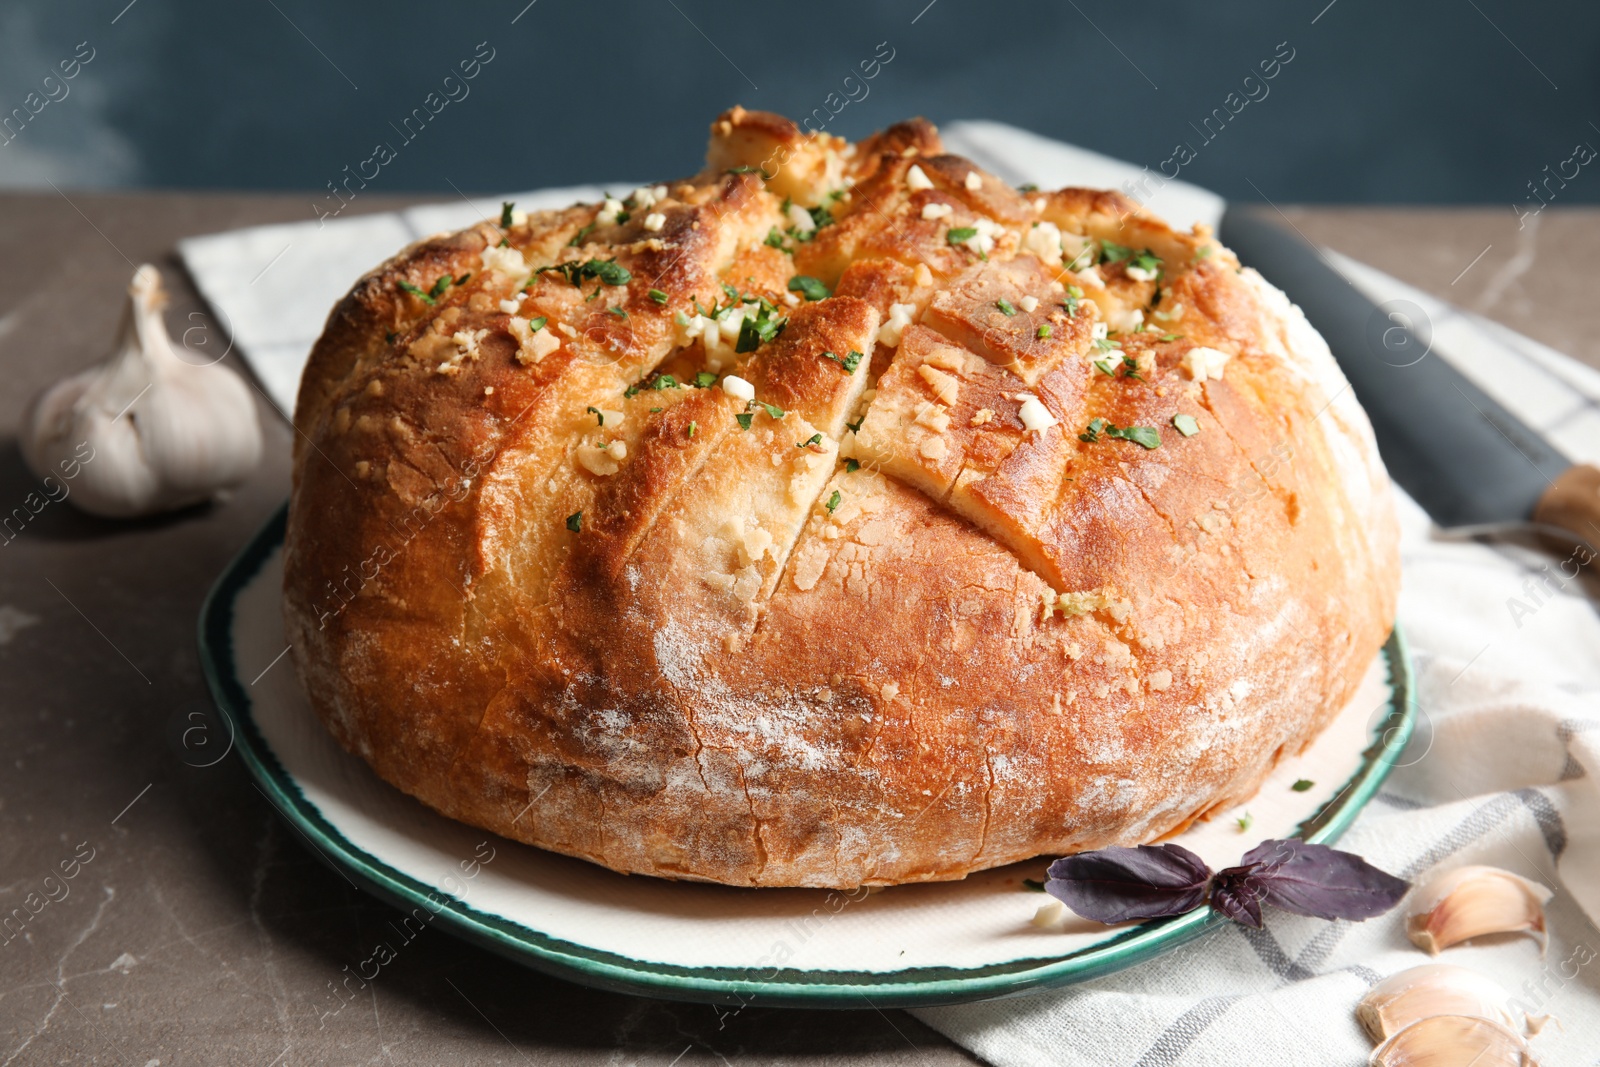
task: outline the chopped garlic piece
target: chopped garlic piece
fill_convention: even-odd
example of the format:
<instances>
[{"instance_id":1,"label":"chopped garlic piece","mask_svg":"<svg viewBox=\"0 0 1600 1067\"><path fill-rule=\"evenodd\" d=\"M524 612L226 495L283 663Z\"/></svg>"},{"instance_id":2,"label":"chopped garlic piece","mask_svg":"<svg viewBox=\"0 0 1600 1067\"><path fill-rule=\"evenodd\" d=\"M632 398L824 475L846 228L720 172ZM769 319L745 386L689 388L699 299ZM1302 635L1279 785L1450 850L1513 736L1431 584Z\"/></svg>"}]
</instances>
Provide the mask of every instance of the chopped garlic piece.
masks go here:
<instances>
[{"instance_id":1,"label":"chopped garlic piece","mask_svg":"<svg viewBox=\"0 0 1600 1067\"><path fill-rule=\"evenodd\" d=\"M974 221L972 228L976 230L975 234L961 243L972 251L980 255L986 255L994 250L996 237L1004 233L1004 229L996 223L989 219L980 217Z\"/></svg>"},{"instance_id":2,"label":"chopped garlic piece","mask_svg":"<svg viewBox=\"0 0 1600 1067\"><path fill-rule=\"evenodd\" d=\"M657 212L652 212L647 215L643 222L643 227L646 231L653 232L659 232L663 227L665 222L665 218L664 214Z\"/></svg>"},{"instance_id":3,"label":"chopped garlic piece","mask_svg":"<svg viewBox=\"0 0 1600 1067\"><path fill-rule=\"evenodd\" d=\"M913 274L913 280L914 284L920 287L925 287L933 285L933 279L932 272L925 263L919 263L916 268Z\"/></svg>"},{"instance_id":4,"label":"chopped garlic piece","mask_svg":"<svg viewBox=\"0 0 1600 1067\"><path fill-rule=\"evenodd\" d=\"M906 185L909 190L914 192L932 189L934 185L919 165L912 165L908 170L906 176Z\"/></svg>"},{"instance_id":5,"label":"chopped garlic piece","mask_svg":"<svg viewBox=\"0 0 1600 1067\"><path fill-rule=\"evenodd\" d=\"M601 209L597 217L597 221L603 224L610 224L615 223L618 217L624 211L624 206L620 201L608 197L604 201Z\"/></svg>"},{"instance_id":6,"label":"chopped garlic piece","mask_svg":"<svg viewBox=\"0 0 1600 1067\"><path fill-rule=\"evenodd\" d=\"M925 220L935 220L949 216L953 210L950 204L934 203L927 203L922 210L921 217Z\"/></svg>"},{"instance_id":7,"label":"chopped garlic piece","mask_svg":"<svg viewBox=\"0 0 1600 1067\"><path fill-rule=\"evenodd\" d=\"M877 341L889 347L898 347L904 328L912 323L916 307L912 304L891 304L889 318L880 326Z\"/></svg>"},{"instance_id":8,"label":"chopped garlic piece","mask_svg":"<svg viewBox=\"0 0 1600 1067\"><path fill-rule=\"evenodd\" d=\"M1213 348L1199 346L1185 352L1180 363L1194 381L1201 382L1208 380L1222 380L1225 367L1230 358L1228 354Z\"/></svg>"},{"instance_id":9,"label":"chopped garlic piece","mask_svg":"<svg viewBox=\"0 0 1600 1067\"><path fill-rule=\"evenodd\" d=\"M1037 298L1031 295L1025 295L1018 302L1018 306L1025 312L1031 313L1037 309L1039 302Z\"/></svg>"},{"instance_id":10,"label":"chopped garlic piece","mask_svg":"<svg viewBox=\"0 0 1600 1067\"><path fill-rule=\"evenodd\" d=\"M621 468L617 460L622 456L613 454L607 443L597 444L585 441L575 449L576 459L583 468L598 476L609 476L615 474ZM622 455L627 451L622 445Z\"/></svg>"},{"instance_id":11,"label":"chopped garlic piece","mask_svg":"<svg viewBox=\"0 0 1600 1067\"><path fill-rule=\"evenodd\" d=\"M966 176L964 182L966 189L970 191L977 191L981 189L983 185L983 179L979 173L975 171L970 171Z\"/></svg>"},{"instance_id":12,"label":"chopped garlic piece","mask_svg":"<svg viewBox=\"0 0 1600 1067\"><path fill-rule=\"evenodd\" d=\"M816 228L816 224L810 213L800 205L791 203L788 208L786 213L792 227L801 234L813 232Z\"/></svg>"},{"instance_id":13,"label":"chopped garlic piece","mask_svg":"<svg viewBox=\"0 0 1600 1067\"><path fill-rule=\"evenodd\" d=\"M934 403L925 401L919 407L914 420L916 424L926 427L940 433L948 429L950 424L950 416Z\"/></svg>"},{"instance_id":14,"label":"chopped garlic piece","mask_svg":"<svg viewBox=\"0 0 1600 1067\"><path fill-rule=\"evenodd\" d=\"M654 206L658 198L654 190L649 187L641 187L634 189L629 198L633 200L636 206L640 208L648 208Z\"/></svg>"},{"instance_id":15,"label":"chopped garlic piece","mask_svg":"<svg viewBox=\"0 0 1600 1067\"><path fill-rule=\"evenodd\" d=\"M526 265L522 252L512 247L491 246L485 248L481 254L482 264L485 270L513 276L526 273Z\"/></svg>"},{"instance_id":16,"label":"chopped garlic piece","mask_svg":"<svg viewBox=\"0 0 1600 1067\"><path fill-rule=\"evenodd\" d=\"M924 364L960 374L967 371L968 367L961 350L951 347L941 347L930 352L924 359Z\"/></svg>"},{"instance_id":17,"label":"chopped garlic piece","mask_svg":"<svg viewBox=\"0 0 1600 1067\"><path fill-rule=\"evenodd\" d=\"M1058 227L1052 223L1044 221L1035 224L1027 230L1022 239L1020 251L1032 254L1047 264L1054 265L1062 263L1062 236Z\"/></svg>"},{"instance_id":18,"label":"chopped garlic piece","mask_svg":"<svg viewBox=\"0 0 1600 1067\"><path fill-rule=\"evenodd\" d=\"M1060 237L1060 244L1063 256L1072 271L1083 271L1093 264L1099 246L1092 238L1064 232Z\"/></svg>"},{"instance_id":19,"label":"chopped garlic piece","mask_svg":"<svg viewBox=\"0 0 1600 1067\"><path fill-rule=\"evenodd\" d=\"M721 380L720 386L723 391L736 400L747 403L755 398L755 390L753 384L739 376L733 375L728 375Z\"/></svg>"},{"instance_id":20,"label":"chopped garlic piece","mask_svg":"<svg viewBox=\"0 0 1600 1067\"><path fill-rule=\"evenodd\" d=\"M1093 324L1091 332L1091 339L1096 341L1105 340L1108 336L1108 332L1109 328L1106 322L1101 321Z\"/></svg>"},{"instance_id":21,"label":"chopped garlic piece","mask_svg":"<svg viewBox=\"0 0 1600 1067\"><path fill-rule=\"evenodd\" d=\"M1144 319L1143 311L1138 308L1131 308L1119 313L1113 313L1108 321L1118 332L1127 333L1137 332L1143 323Z\"/></svg>"},{"instance_id":22,"label":"chopped garlic piece","mask_svg":"<svg viewBox=\"0 0 1600 1067\"><path fill-rule=\"evenodd\" d=\"M462 356L475 359L480 355L479 344L488 333L487 328L470 331L456 331L451 338L460 350Z\"/></svg>"},{"instance_id":23,"label":"chopped garlic piece","mask_svg":"<svg viewBox=\"0 0 1600 1067\"><path fill-rule=\"evenodd\" d=\"M1031 432L1044 430L1056 425L1060 422L1049 411L1038 398L1030 395L1023 400L1019 412L1019 416L1026 430Z\"/></svg>"},{"instance_id":24,"label":"chopped garlic piece","mask_svg":"<svg viewBox=\"0 0 1600 1067\"><path fill-rule=\"evenodd\" d=\"M1130 265L1125 268L1126 276L1137 281L1155 281L1159 273L1159 268L1146 269L1135 265Z\"/></svg>"},{"instance_id":25,"label":"chopped garlic piece","mask_svg":"<svg viewBox=\"0 0 1600 1067\"><path fill-rule=\"evenodd\" d=\"M513 315L519 310L521 302L525 298L525 293L519 292L510 298L499 301L499 308L504 314Z\"/></svg>"},{"instance_id":26,"label":"chopped garlic piece","mask_svg":"<svg viewBox=\"0 0 1600 1067\"><path fill-rule=\"evenodd\" d=\"M924 364L918 368L918 374L930 387L936 398L943 404L947 406L955 404L959 395L960 383L954 376L946 372Z\"/></svg>"},{"instance_id":27,"label":"chopped garlic piece","mask_svg":"<svg viewBox=\"0 0 1600 1067\"><path fill-rule=\"evenodd\" d=\"M542 327L537 331L532 331L528 319L513 316L510 320L510 329L520 346L515 358L519 363L525 365L539 362L560 346L560 340L547 328Z\"/></svg>"}]
</instances>

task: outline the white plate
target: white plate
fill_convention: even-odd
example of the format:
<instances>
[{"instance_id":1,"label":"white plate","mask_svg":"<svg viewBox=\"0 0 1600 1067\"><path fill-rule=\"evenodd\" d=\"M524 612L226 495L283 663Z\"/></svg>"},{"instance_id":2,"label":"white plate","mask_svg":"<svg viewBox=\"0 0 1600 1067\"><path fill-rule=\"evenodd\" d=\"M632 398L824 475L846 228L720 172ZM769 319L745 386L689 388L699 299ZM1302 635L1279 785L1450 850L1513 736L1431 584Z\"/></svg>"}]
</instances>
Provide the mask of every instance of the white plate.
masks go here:
<instances>
[{"instance_id":1,"label":"white plate","mask_svg":"<svg viewBox=\"0 0 1600 1067\"><path fill-rule=\"evenodd\" d=\"M1045 897L1021 884L1042 877L1048 858L975 874L960 882L913 884L870 893L798 889L744 889L628 876L508 840L445 818L383 782L334 742L311 710L287 655L280 607L284 513L280 511L221 577L201 613L201 654L217 702L229 715L236 745L264 792L327 863L413 915L414 926L437 924L539 968L590 984L675 999L847 1006L954 1003L1076 981L1126 966L1202 934L1221 922L1204 908L1174 919L1110 928L1078 919L1048 930L1030 923ZM1397 632L1372 666L1354 700L1305 754L1280 763L1253 800L1176 838L1217 868L1229 865L1262 839L1296 836L1328 842L1341 832L1376 789L1410 734L1409 661ZM1235 821L1246 809L1251 815L1248 834ZM1316 783L1304 793L1290 788L1300 778Z\"/></svg>"}]
</instances>

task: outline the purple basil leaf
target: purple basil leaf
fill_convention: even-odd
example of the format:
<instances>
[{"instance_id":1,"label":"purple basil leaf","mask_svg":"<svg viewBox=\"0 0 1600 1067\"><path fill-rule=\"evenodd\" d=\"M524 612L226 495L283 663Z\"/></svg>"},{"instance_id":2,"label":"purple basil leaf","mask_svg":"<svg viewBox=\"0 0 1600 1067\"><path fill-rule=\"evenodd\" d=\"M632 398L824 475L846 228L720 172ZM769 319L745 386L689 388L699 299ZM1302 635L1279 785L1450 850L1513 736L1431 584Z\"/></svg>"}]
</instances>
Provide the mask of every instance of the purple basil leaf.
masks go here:
<instances>
[{"instance_id":1,"label":"purple basil leaf","mask_svg":"<svg viewBox=\"0 0 1600 1067\"><path fill-rule=\"evenodd\" d=\"M1263 926L1259 895L1238 876L1241 872L1248 872L1250 868L1227 868L1217 875L1210 901L1211 907L1224 917L1242 925L1258 929Z\"/></svg>"},{"instance_id":2,"label":"purple basil leaf","mask_svg":"<svg viewBox=\"0 0 1600 1067\"><path fill-rule=\"evenodd\" d=\"M1230 900L1247 898L1295 913L1325 919L1365 920L1394 908L1409 888L1409 884L1367 863L1359 856L1321 845L1295 840L1268 840L1244 856L1241 867L1229 868L1218 875L1217 886Z\"/></svg>"},{"instance_id":3,"label":"purple basil leaf","mask_svg":"<svg viewBox=\"0 0 1600 1067\"><path fill-rule=\"evenodd\" d=\"M1045 890L1084 918L1110 924L1182 914L1202 904L1206 898L1211 871L1197 855L1175 844L1127 846L1115 846L1058 859L1050 865Z\"/></svg>"}]
</instances>

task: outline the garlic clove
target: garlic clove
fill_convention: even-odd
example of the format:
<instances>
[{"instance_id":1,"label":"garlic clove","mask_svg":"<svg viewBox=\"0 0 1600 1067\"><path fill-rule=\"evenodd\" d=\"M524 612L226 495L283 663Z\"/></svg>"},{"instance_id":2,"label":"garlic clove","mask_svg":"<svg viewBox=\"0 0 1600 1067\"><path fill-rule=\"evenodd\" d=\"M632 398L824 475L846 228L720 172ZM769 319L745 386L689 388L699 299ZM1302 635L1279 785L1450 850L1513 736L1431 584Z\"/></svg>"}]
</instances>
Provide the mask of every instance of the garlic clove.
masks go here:
<instances>
[{"instance_id":1,"label":"garlic clove","mask_svg":"<svg viewBox=\"0 0 1600 1067\"><path fill-rule=\"evenodd\" d=\"M1418 1020L1441 1015L1458 1015L1483 1017L1515 1029L1517 1024L1512 1012L1509 994L1493 980L1472 970L1445 964L1427 964L1396 973L1374 985L1356 1006L1356 1017L1373 1042L1381 1042Z\"/></svg>"},{"instance_id":2,"label":"garlic clove","mask_svg":"<svg viewBox=\"0 0 1600 1067\"><path fill-rule=\"evenodd\" d=\"M1488 866L1468 866L1432 874L1413 894L1413 904L1407 918L1407 935L1417 946L1433 954L1452 945L1481 935L1529 931L1544 944L1545 926L1543 906L1553 895L1549 888L1505 870Z\"/></svg>"},{"instance_id":3,"label":"garlic clove","mask_svg":"<svg viewBox=\"0 0 1600 1067\"><path fill-rule=\"evenodd\" d=\"M1369 1057L1369 1064L1376 1067L1536 1067L1525 1040L1507 1026L1489 1019L1464 1015L1437 1015L1416 1021L1397 1032L1377 1047Z\"/></svg>"},{"instance_id":4,"label":"garlic clove","mask_svg":"<svg viewBox=\"0 0 1600 1067\"><path fill-rule=\"evenodd\" d=\"M184 359L169 337L161 314L167 300L156 268L144 265L134 273L117 350L109 361L54 384L37 397L24 417L21 444L25 460L36 475L72 481L69 499L87 512L108 517L130 517L188 506L242 481L261 459L261 432L251 391L240 376L192 352Z\"/></svg>"}]
</instances>

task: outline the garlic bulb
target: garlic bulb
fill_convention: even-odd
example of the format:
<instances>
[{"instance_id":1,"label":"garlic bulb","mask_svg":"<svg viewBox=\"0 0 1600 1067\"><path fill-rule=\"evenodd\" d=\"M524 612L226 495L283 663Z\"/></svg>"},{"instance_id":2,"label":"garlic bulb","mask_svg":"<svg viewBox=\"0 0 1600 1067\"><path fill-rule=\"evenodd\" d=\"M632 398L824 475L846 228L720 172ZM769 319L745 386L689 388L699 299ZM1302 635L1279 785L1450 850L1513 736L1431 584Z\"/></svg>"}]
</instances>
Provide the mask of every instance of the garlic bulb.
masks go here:
<instances>
[{"instance_id":1,"label":"garlic bulb","mask_svg":"<svg viewBox=\"0 0 1600 1067\"><path fill-rule=\"evenodd\" d=\"M67 472L77 480L69 499L87 512L106 517L134 517L187 506L241 482L259 461L262 447L260 426L248 385L235 374L191 352L185 360L169 338L161 313L167 299L156 268L146 264L135 271L117 352L105 363L53 384L34 400L23 420L21 447L29 467L41 478Z\"/></svg>"},{"instance_id":2,"label":"garlic bulb","mask_svg":"<svg viewBox=\"0 0 1600 1067\"><path fill-rule=\"evenodd\" d=\"M1407 921L1407 936L1419 947L1434 954L1447 947L1478 936L1499 933L1528 932L1544 943L1546 928L1542 906L1552 898L1551 889L1500 868L1475 865L1437 872L1416 888Z\"/></svg>"}]
</instances>

